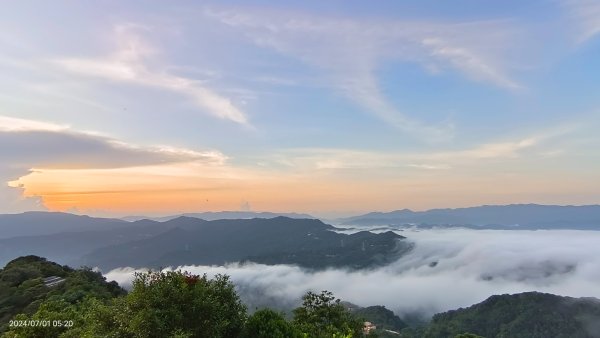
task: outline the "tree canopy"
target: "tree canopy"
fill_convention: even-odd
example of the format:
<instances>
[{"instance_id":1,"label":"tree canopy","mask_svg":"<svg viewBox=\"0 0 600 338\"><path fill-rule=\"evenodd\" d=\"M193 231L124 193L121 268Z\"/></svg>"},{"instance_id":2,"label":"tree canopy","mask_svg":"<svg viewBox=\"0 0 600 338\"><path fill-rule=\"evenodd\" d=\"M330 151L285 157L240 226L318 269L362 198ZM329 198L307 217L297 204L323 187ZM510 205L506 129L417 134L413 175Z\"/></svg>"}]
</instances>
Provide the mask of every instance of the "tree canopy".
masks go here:
<instances>
[{"instance_id":1,"label":"tree canopy","mask_svg":"<svg viewBox=\"0 0 600 338\"><path fill-rule=\"evenodd\" d=\"M293 311L294 315L293 323L302 332L306 334L310 337L318 338L341 337L359 337L362 333L364 323L360 320L352 315L344 306L340 304L340 300L335 298L331 292L327 291L323 291L319 294L309 292L303 296L303 301L302 306Z\"/></svg>"},{"instance_id":2,"label":"tree canopy","mask_svg":"<svg viewBox=\"0 0 600 338\"><path fill-rule=\"evenodd\" d=\"M396 337L399 330L402 337L449 337L462 338L539 337L580 338L597 337L600 318L600 300L587 298L571 298L533 292L511 295L492 296L483 302L472 306L435 315L428 325L409 327L390 311L380 306L358 308L349 303L342 303L330 291L308 292L302 298L302 304L288 316L265 307L249 315L228 275L217 275L211 278L180 271L150 271L136 274L131 289L128 293L113 282L108 283L101 274L88 268L72 269L35 256L27 256L11 261L0 273L0 334L2 338L30 337L35 338L73 338L77 337L138 338L351 338L364 337L364 321L375 323L378 328L369 332L369 337ZM9 325L12 323L30 323L25 325ZM48 277L61 282L48 282Z\"/></svg>"},{"instance_id":3,"label":"tree canopy","mask_svg":"<svg viewBox=\"0 0 600 338\"><path fill-rule=\"evenodd\" d=\"M87 297L106 300L126 293L116 282L107 282L101 274L85 267L77 270L48 261L44 258L35 256L24 256L9 262L0 272L0 333L6 330L10 319L18 314L33 315L45 301L61 300L69 304L77 303ZM43 278L56 276L64 281L51 287L44 284Z\"/></svg>"},{"instance_id":4,"label":"tree canopy","mask_svg":"<svg viewBox=\"0 0 600 338\"><path fill-rule=\"evenodd\" d=\"M95 290L99 276L95 272L85 269L69 271L69 281L62 293L44 299L34 311L17 314L12 320L27 322L36 321L47 325L10 327L1 337L6 338L26 337L55 338L88 337L159 338L231 338L235 337L254 338L341 338L362 337L363 321L353 316L328 290L317 294L310 292L304 296L302 306L295 309L293 319L289 322L285 316L270 309L261 309L248 317L245 306L241 302L229 277L224 275L217 275L212 278L195 275L180 271L152 271L136 274L131 291L125 295L108 288L102 292ZM38 276L29 271L27 276Z\"/></svg>"}]
</instances>

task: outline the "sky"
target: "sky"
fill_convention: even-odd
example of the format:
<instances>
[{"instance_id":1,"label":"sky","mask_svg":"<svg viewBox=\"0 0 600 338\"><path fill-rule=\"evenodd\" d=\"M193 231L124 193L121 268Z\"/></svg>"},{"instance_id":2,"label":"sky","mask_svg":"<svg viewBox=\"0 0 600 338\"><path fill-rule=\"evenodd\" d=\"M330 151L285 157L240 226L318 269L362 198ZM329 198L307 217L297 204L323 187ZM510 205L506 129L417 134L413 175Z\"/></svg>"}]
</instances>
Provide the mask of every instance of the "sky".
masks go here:
<instances>
[{"instance_id":1,"label":"sky","mask_svg":"<svg viewBox=\"0 0 600 338\"><path fill-rule=\"evenodd\" d=\"M552 204L600 204L600 42L600 2L592 0L509 1L379 1L375 4L362 1L280 1L74 2L24 1L4 3L0 16L0 182L0 212L12 213L38 209L113 216L139 214L151 215L223 210L292 211L331 216L408 208L416 210L489 204L531 203Z\"/></svg>"}]
</instances>

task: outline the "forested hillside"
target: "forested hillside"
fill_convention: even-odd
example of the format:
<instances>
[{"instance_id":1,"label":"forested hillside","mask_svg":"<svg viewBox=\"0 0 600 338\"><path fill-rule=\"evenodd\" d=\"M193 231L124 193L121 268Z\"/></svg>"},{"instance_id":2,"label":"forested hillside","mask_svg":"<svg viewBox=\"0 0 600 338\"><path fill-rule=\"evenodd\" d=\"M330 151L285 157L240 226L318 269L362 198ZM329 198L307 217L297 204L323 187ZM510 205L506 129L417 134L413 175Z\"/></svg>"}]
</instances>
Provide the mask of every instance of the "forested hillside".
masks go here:
<instances>
[{"instance_id":1,"label":"forested hillside","mask_svg":"<svg viewBox=\"0 0 600 338\"><path fill-rule=\"evenodd\" d=\"M218 275L211 279L206 276L200 276L178 271L141 273L136 275L132 290L127 295L114 283L105 283L101 276L87 269L73 270L47 261L41 258L31 256L17 259L9 263L2 271L3 285L2 309L6 308L7 300L19 300L10 310L4 312L5 325L1 328L2 338L33 337L51 338L56 337L152 337L251 338L304 338L308 337L323 338L346 338L363 336L363 319L352 314L330 293L325 291L318 294L310 292L304 296L302 305L294 310L292 319L285 318L283 314L269 309L260 309L250 316L240 300L228 276ZM50 288L40 284L42 275L62 276L66 281Z\"/></svg>"},{"instance_id":2,"label":"forested hillside","mask_svg":"<svg viewBox=\"0 0 600 338\"><path fill-rule=\"evenodd\" d=\"M2 338L33 337L47 338L92 337L133 337L266 338L327 338L392 337L475 338L526 337L591 338L600 336L600 300L589 298L573 298L533 292L511 295L493 296L479 304L435 315L429 324L421 327L410 327L391 311L381 306L358 307L346 305L328 291L306 293L302 299L302 304L287 315L273 309L263 308L250 313L240 299L234 285L226 275L220 275L210 278L179 271L152 271L136 274L131 291L127 293L114 282L107 283L102 275L87 268L74 269L51 262L36 256L27 256L13 260L0 271L0 333ZM377 326L367 332L365 320Z\"/></svg>"},{"instance_id":3,"label":"forested hillside","mask_svg":"<svg viewBox=\"0 0 600 338\"><path fill-rule=\"evenodd\" d=\"M9 262L0 272L0 332L6 330L9 320L19 313L30 314L35 313L43 302L58 300L70 304L75 304L88 297L104 300L122 295L126 292L115 282L108 283L101 274L86 268L77 270L51 262L36 256L24 256ZM46 284L44 279L49 280Z\"/></svg>"},{"instance_id":4,"label":"forested hillside","mask_svg":"<svg viewBox=\"0 0 600 338\"><path fill-rule=\"evenodd\" d=\"M13 215L0 215L0 265L20 255L36 255L74 266L88 266L99 267L104 271L123 266L157 268L163 266L202 265L221 265L234 262L253 262L267 264L290 264L312 269L339 267L355 269L371 268L392 262L412 248L412 244L402 236L392 232L376 234L365 231L353 234L339 233L337 228L315 219L300 219L284 217L243 219L225 219L209 221L192 217L180 217L162 222L143 220L132 222L56 213L26 213Z\"/></svg>"},{"instance_id":5,"label":"forested hillside","mask_svg":"<svg viewBox=\"0 0 600 338\"><path fill-rule=\"evenodd\" d=\"M395 260L401 255L411 249L412 245L401 236L392 232L376 234L365 231L353 234L344 234L335 232L336 228L315 219L294 219L283 217L268 219L251 219L206 221L194 218L181 217L164 223L170 230L147 238L97 249L82 258L81 263L90 266L97 266L106 271L123 266L157 268L163 266L202 265L221 265L232 262L247 261L268 264L293 264L312 269L320 269L329 267L368 268L387 264Z\"/></svg>"},{"instance_id":6,"label":"forested hillside","mask_svg":"<svg viewBox=\"0 0 600 338\"><path fill-rule=\"evenodd\" d=\"M435 315L424 337L445 337L464 332L471 332L489 338L511 337L520 338L581 338L600 337L600 300L593 298L573 298L535 292L530 292L512 295L495 295L480 303L467 308L450 311Z\"/></svg>"}]
</instances>

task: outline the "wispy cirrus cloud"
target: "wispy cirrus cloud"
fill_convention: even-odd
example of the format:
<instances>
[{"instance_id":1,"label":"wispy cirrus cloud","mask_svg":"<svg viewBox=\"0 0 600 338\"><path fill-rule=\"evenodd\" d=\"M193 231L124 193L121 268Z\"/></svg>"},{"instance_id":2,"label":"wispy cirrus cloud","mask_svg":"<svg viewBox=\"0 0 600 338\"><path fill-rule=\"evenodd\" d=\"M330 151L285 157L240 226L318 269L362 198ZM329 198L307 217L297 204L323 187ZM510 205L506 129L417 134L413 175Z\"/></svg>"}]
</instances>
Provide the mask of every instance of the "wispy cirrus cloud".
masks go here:
<instances>
[{"instance_id":1,"label":"wispy cirrus cloud","mask_svg":"<svg viewBox=\"0 0 600 338\"><path fill-rule=\"evenodd\" d=\"M485 143L475 147L463 150L439 152L431 154L425 156L432 159L443 159L466 160L472 159L473 160L503 158L511 158L518 157L522 151L540 144L540 139L536 137L527 137L511 141Z\"/></svg>"},{"instance_id":2,"label":"wispy cirrus cloud","mask_svg":"<svg viewBox=\"0 0 600 338\"><path fill-rule=\"evenodd\" d=\"M61 58L53 61L67 71L82 75L104 79L117 82L124 82L144 86L156 87L185 95L191 99L197 106L214 116L244 125L249 125L248 119L245 113L233 104L231 100L221 95L197 81L184 77L173 75L162 69L167 67L151 67L149 60L157 53L156 48L148 43L139 33L139 26L133 25L123 25L115 27L115 36L118 49L109 56L97 58Z\"/></svg>"},{"instance_id":3,"label":"wispy cirrus cloud","mask_svg":"<svg viewBox=\"0 0 600 338\"><path fill-rule=\"evenodd\" d=\"M413 164L408 164L408 167L427 170L444 170L451 169L451 166L447 164L429 164L415 163L411 163Z\"/></svg>"},{"instance_id":4,"label":"wispy cirrus cloud","mask_svg":"<svg viewBox=\"0 0 600 338\"><path fill-rule=\"evenodd\" d=\"M380 86L377 72L384 62L396 61L417 63L428 70L439 72L450 70L456 71L474 81L486 83L510 90L518 90L523 87L510 74L510 68L503 58L518 39L516 31L511 23L499 21L462 23L440 23L424 21L375 20L363 20L320 16L287 11L257 11L237 9L208 9L206 15L228 26L238 30L257 45L301 60L326 71L333 86L366 110L397 129L431 139L447 139L453 135L453 126L449 123L432 124L423 122L390 102Z\"/></svg>"},{"instance_id":5,"label":"wispy cirrus cloud","mask_svg":"<svg viewBox=\"0 0 600 338\"><path fill-rule=\"evenodd\" d=\"M576 124L566 124L558 127L547 129L533 133L527 136L519 137L512 140L508 140L484 143L464 150L448 151L442 151L424 155L426 157L430 159L453 160L459 161L470 160L479 160L505 158L516 158L522 156L528 151L535 149L543 149L538 153L543 154L554 151L554 149L545 149L546 144L561 137L572 133L580 127Z\"/></svg>"},{"instance_id":6,"label":"wispy cirrus cloud","mask_svg":"<svg viewBox=\"0 0 600 338\"><path fill-rule=\"evenodd\" d=\"M460 165L480 164L487 160L502 160L519 158L528 154L546 157L550 154L559 155L564 154L563 149L559 152L547 145L578 129L575 125L568 125L557 128L540 131L524 136L484 143L461 149L417 152L383 151L374 151L350 149L294 149L273 157L274 161L284 166L305 169L364 169L387 168L408 168L424 170L448 170Z\"/></svg>"},{"instance_id":7,"label":"wispy cirrus cloud","mask_svg":"<svg viewBox=\"0 0 600 338\"><path fill-rule=\"evenodd\" d=\"M567 10L573 23L576 28L577 36L577 43L583 43L593 38L600 33L600 2L593 0L565 0L563 3Z\"/></svg>"},{"instance_id":8,"label":"wispy cirrus cloud","mask_svg":"<svg viewBox=\"0 0 600 338\"><path fill-rule=\"evenodd\" d=\"M0 132L11 132L34 131L32 130L41 131L52 131L56 132L65 130L69 128L67 125L62 125L40 121L31 120L11 117L5 116L0 115Z\"/></svg>"},{"instance_id":9,"label":"wispy cirrus cloud","mask_svg":"<svg viewBox=\"0 0 600 338\"><path fill-rule=\"evenodd\" d=\"M513 90L517 90L523 87L507 75L502 70L487 62L474 51L459 45L454 45L452 41L445 40L441 38L427 38L422 41L423 45L430 49L430 55L448 63L453 67L462 72L469 77L477 81L488 82L498 86Z\"/></svg>"}]
</instances>

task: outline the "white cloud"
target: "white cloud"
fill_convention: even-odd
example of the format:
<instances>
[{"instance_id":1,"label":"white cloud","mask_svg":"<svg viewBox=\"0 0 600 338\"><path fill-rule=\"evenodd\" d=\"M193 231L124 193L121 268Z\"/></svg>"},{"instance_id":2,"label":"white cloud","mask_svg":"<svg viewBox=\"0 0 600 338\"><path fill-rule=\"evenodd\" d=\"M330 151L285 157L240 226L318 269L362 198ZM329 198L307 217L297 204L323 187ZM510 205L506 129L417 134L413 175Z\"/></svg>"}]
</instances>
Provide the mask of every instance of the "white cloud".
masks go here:
<instances>
[{"instance_id":1,"label":"white cloud","mask_svg":"<svg viewBox=\"0 0 600 338\"><path fill-rule=\"evenodd\" d=\"M453 229L449 230L434 230L404 231L400 233L416 243L415 250L391 265L378 269L352 272L338 269L316 272L309 272L294 266L238 265L218 266L185 266L180 268L198 274L207 273L212 276L217 273L229 274L242 290L260 290L261 296L281 300L283 304L297 302L301 295L307 291L331 290L337 297L363 306L384 305L399 314L419 311L430 315L434 313L466 306L479 302L494 294L538 291L577 297L587 296L600 297L597 281L600 276L600 249L597 244L600 239L600 231L505 231ZM116 280L124 286L131 282L134 269L118 269L106 273L106 278ZM248 299L253 295L242 295ZM451 285L452 292L447 291Z\"/></svg>"},{"instance_id":2,"label":"white cloud","mask_svg":"<svg viewBox=\"0 0 600 338\"><path fill-rule=\"evenodd\" d=\"M413 168L431 170L442 170L451 169L451 166L450 166L446 164L409 164L408 166Z\"/></svg>"},{"instance_id":3,"label":"white cloud","mask_svg":"<svg viewBox=\"0 0 600 338\"><path fill-rule=\"evenodd\" d=\"M498 69L487 63L470 50L463 47L457 47L439 38L428 38L423 40L423 45L430 48L432 56L440 58L448 62L454 67L475 80L492 83L498 86L514 90L523 88L513 80L509 78Z\"/></svg>"},{"instance_id":4,"label":"white cloud","mask_svg":"<svg viewBox=\"0 0 600 338\"><path fill-rule=\"evenodd\" d=\"M28 211L41 211L46 210L41 197L37 196L27 197L23 195L24 191L24 187L18 185L16 186L7 183L6 180L28 173L28 171L17 168L7 168L1 165L0 166L0 180L5 180L0 182L0 213L18 213Z\"/></svg>"},{"instance_id":5,"label":"white cloud","mask_svg":"<svg viewBox=\"0 0 600 338\"><path fill-rule=\"evenodd\" d=\"M311 148L287 150L283 153L272 157L274 162L301 169L358 169L381 168L396 168L407 167L426 170L432 170L451 169L456 166L479 164L486 160L519 158L526 154L531 154L533 150L540 150L534 154L544 157L548 157L549 152L555 156L561 155L565 152L555 152L554 148L548 149L548 143L576 130L577 126L573 125L568 125L557 128L549 129L511 140L505 140L485 143L468 148L456 150L434 151L427 151L419 153L394 151L373 151L349 149L335 149Z\"/></svg>"},{"instance_id":6,"label":"white cloud","mask_svg":"<svg viewBox=\"0 0 600 338\"><path fill-rule=\"evenodd\" d=\"M136 33L137 26L125 25L116 27L116 36L118 48L113 54L107 57L90 59L82 58L64 58L53 61L58 65L71 72L93 77L103 78L112 81L127 82L139 85L157 87L186 95L198 106L209 113L217 117L230 120L241 124L248 125L248 120L246 115L228 99L194 80L179 76L172 75L162 70L150 67L148 61L156 53L155 48L151 46Z\"/></svg>"},{"instance_id":7,"label":"white cloud","mask_svg":"<svg viewBox=\"0 0 600 338\"><path fill-rule=\"evenodd\" d=\"M600 33L600 3L596 0L567 0L563 2L567 9L576 28L578 35L577 41L581 43L585 42L593 38Z\"/></svg>"},{"instance_id":8,"label":"white cloud","mask_svg":"<svg viewBox=\"0 0 600 338\"><path fill-rule=\"evenodd\" d=\"M0 170L0 191L0 212L15 212L29 210L37 210L41 208L41 200L37 198L24 198L22 186L9 186L5 183L29 174L33 168L54 169L97 169L120 168L189 162L200 163L206 166L222 166L228 158L216 150L201 151L167 146L140 146L127 143L95 133L74 131L67 126L63 126L52 123L0 116Z\"/></svg>"},{"instance_id":9,"label":"white cloud","mask_svg":"<svg viewBox=\"0 0 600 338\"><path fill-rule=\"evenodd\" d=\"M143 147L129 144L116 140L96 135L69 130L63 131L45 131L36 130L32 131L6 132L0 131L0 142L2 146L0 150L0 157L9 165L24 167L28 169L33 167L51 169L84 169L119 168L150 165L179 162L191 162L196 161L208 164L223 164L226 158L223 154L216 151L201 152L192 150L161 146L153 146Z\"/></svg>"},{"instance_id":10,"label":"white cloud","mask_svg":"<svg viewBox=\"0 0 600 338\"><path fill-rule=\"evenodd\" d=\"M68 129L68 126L64 125L60 125L52 123L17 118L5 116L0 115L0 132L7 132L14 131L12 132L23 131L59 131Z\"/></svg>"},{"instance_id":11,"label":"white cloud","mask_svg":"<svg viewBox=\"0 0 600 338\"><path fill-rule=\"evenodd\" d=\"M491 143L486 143L470 149L458 151L442 152L423 156L434 159L453 159L457 160L474 159L508 158L519 156L520 151L527 149L539 144L539 140L535 138L531 137L515 141Z\"/></svg>"},{"instance_id":12,"label":"white cloud","mask_svg":"<svg viewBox=\"0 0 600 338\"><path fill-rule=\"evenodd\" d=\"M517 44L516 34L513 23L498 22L452 23L435 23L426 21L356 20L280 11L258 11L235 9L211 9L206 11L208 16L239 31L256 44L296 58L327 71L334 86L365 109L396 128L430 139L446 139L452 136L452 124L429 125L395 107L386 97L379 85L376 73L383 63L389 61L401 61L418 63L427 69L435 69L437 74L446 69L454 69L474 80L513 90L522 88L508 73L509 67L503 57Z\"/></svg>"},{"instance_id":13,"label":"white cloud","mask_svg":"<svg viewBox=\"0 0 600 338\"><path fill-rule=\"evenodd\" d=\"M581 127L577 124L566 124L558 127L542 130L525 137L518 138L515 140L485 143L469 149L456 151L439 152L423 156L427 158L441 160L445 159L464 160L474 160L500 158L515 158L520 156L528 150L538 147L543 147L545 143L552 141L569 134ZM547 151L545 148L542 153Z\"/></svg>"}]
</instances>

